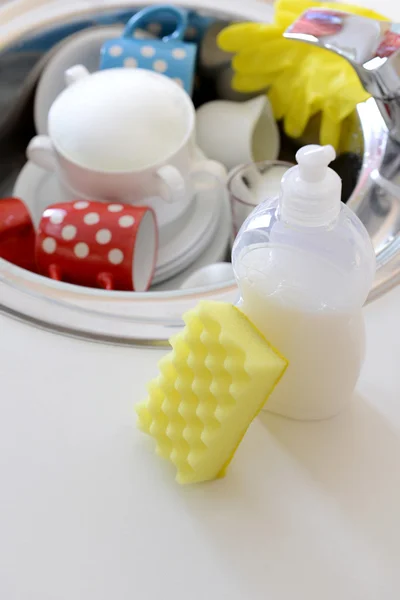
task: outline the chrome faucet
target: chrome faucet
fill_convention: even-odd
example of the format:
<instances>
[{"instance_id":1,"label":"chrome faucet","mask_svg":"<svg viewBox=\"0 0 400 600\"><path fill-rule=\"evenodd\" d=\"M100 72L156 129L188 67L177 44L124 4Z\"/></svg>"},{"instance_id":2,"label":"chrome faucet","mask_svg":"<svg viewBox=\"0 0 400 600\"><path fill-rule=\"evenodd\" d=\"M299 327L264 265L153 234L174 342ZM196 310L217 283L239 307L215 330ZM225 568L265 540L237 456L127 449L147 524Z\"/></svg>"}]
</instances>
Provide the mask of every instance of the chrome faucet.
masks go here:
<instances>
[{"instance_id":1,"label":"chrome faucet","mask_svg":"<svg viewBox=\"0 0 400 600\"><path fill-rule=\"evenodd\" d=\"M309 9L284 33L285 37L302 41L327 49L343 57L352 65L365 89L374 97L377 102L391 135L400 141L400 51L400 25L384 21L379 21L347 13L326 9Z\"/></svg>"},{"instance_id":2,"label":"chrome faucet","mask_svg":"<svg viewBox=\"0 0 400 600\"><path fill-rule=\"evenodd\" d=\"M363 130L364 146L363 164L358 183L349 203L363 221L371 235L377 255L377 279L374 289L389 288L400 282L400 24L375 20L331 9L315 8L308 10L288 28L284 35L287 38L304 42L329 50L343 57L352 65L365 89L374 97L357 106L358 115Z\"/></svg>"}]
</instances>

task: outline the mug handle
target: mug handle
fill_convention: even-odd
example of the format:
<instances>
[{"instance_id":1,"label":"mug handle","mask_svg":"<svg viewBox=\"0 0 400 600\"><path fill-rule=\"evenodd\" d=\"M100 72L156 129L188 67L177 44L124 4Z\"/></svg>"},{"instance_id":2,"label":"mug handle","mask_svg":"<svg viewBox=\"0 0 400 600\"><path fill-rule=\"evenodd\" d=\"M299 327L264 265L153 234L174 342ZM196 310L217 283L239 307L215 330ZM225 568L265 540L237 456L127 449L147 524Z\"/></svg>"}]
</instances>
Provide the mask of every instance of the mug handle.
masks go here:
<instances>
[{"instance_id":1,"label":"mug handle","mask_svg":"<svg viewBox=\"0 0 400 600\"><path fill-rule=\"evenodd\" d=\"M169 196L165 199L167 203L172 203L184 200L186 195L186 188L185 181L181 174L179 170L171 165L165 165L157 170L157 175L167 187L169 191Z\"/></svg>"},{"instance_id":2,"label":"mug handle","mask_svg":"<svg viewBox=\"0 0 400 600\"><path fill-rule=\"evenodd\" d=\"M131 38L135 30L142 25L147 22L149 17L152 17L159 13L169 14L175 17L177 21L176 27L172 34L163 37L162 42L168 42L172 40L182 40L188 25L187 13L171 5L160 5L158 6L154 6L148 7L136 13L128 22L124 30L122 38Z\"/></svg>"},{"instance_id":3,"label":"mug handle","mask_svg":"<svg viewBox=\"0 0 400 600\"><path fill-rule=\"evenodd\" d=\"M45 135L39 135L41 136L36 136L30 141L26 152L28 159L38 166L48 171L54 171L56 168L56 158L53 145L49 137Z\"/></svg>"},{"instance_id":4,"label":"mug handle","mask_svg":"<svg viewBox=\"0 0 400 600\"><path fill-rule=\"evenodd\" d=\"M113 291L114 289L114 283L112 274L107 272L100 272L97 276L97 282L100 287L104 289L109 291Z\"/></svg>"},{"instance_id":5,"label":"mug handle","mask_svg":"<svg viewBox=\"0 0 400 600\"><path fill-rule=\"evenodd\" d=\"M212 175L219 180L221 184L225 185L227 180L227 171L225 167L220 163L216 161L212 160L205 159L203 160L198 160L192 163L190 170L190 175L195 175L199 174L204 171Z\"/></svg>"},{"instance_id":6,"label":"mug handle","mask_svg":"<svg viewBox=\"0 0 400 600\"><path fill-rule=\"evenodd\" d=\"M48 276L52 279L61 282L62 280L62 272L60 266L54 263L53 263L49 265L48 270Z\"/></svg>"}]
</instances>

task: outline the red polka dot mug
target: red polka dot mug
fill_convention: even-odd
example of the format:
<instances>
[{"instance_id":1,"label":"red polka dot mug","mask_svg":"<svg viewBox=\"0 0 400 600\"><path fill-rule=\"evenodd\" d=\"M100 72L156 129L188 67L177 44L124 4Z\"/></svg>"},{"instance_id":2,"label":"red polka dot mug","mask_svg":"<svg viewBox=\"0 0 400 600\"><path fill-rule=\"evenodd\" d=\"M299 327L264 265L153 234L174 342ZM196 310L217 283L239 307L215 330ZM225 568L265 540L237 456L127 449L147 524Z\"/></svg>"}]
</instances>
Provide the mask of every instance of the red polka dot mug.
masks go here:
<instances>
[{"instance_id":1,"label":"red polka dot mug","mask_svg":"<svg viewBox=\"0 0 400 600\"><path fill-rule=\"evenodd\" d=\"M158 247L158 235L156 221L153 210L147 207L139 207L113 203L107 204L96 202L79 200L71 203L61 203L52 205L45 210L41 219L36 237L36 261L40 273L55 280L111 290L144 291L150 286L154 273Z\"/></svg>"}]
</instances>

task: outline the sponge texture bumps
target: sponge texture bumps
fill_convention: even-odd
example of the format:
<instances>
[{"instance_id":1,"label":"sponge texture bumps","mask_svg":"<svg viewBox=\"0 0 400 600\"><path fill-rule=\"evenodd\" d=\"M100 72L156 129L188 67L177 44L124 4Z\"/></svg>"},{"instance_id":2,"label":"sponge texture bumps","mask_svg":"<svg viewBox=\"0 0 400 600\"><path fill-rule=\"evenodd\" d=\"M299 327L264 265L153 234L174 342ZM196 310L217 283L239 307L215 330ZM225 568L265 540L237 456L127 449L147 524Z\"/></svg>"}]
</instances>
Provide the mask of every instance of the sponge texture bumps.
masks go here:
<instances>
[{"instance_id":1,"label":"sponge texture bumps","mask_svg":"<svg viewBox=\"0 0 400 600\"><path fill-rule=\"evenodd\" d=\"M171 461L177 469L177 481L182 484L199 482L222 477L248 427L266 401L286 369L287 361L277 353L241 311L230 304L214 302L201 302L195 309L184 315L185 328L171 340L172 351L159 362L160 375L148 385L149 396L146 401L137 406L139 428L157 441L156 452L162 457Z\"/></svg>"}]
</instances>

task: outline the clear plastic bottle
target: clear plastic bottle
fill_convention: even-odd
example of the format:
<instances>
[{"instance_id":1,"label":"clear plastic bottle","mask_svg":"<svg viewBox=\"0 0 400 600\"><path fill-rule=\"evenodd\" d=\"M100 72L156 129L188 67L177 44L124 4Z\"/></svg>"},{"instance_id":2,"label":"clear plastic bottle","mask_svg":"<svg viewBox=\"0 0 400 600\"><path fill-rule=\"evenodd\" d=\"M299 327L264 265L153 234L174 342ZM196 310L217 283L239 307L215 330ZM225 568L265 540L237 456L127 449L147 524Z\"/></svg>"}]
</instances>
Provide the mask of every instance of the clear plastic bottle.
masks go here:
<instances>
[{"instance_id":1,"label":"clear plastic bottle","mask_svg":"<svg viewBox=\"0 0 400 600\"><path fill-rule=\"evenodd\" d=\"M240 308L276 348L284 354L289 361L288 370L266 404L266 410L297 419L323 419L337 414L352 396L364 358L365 338L362 309L372 285L376 269L375 255L369 235L358 217L345 205L341 203L341 179L328 165L336 157L332 146L311 146L303 147L296 155L298 165L287 171L282 180L280 196L263 202L245 221L236 239L232 254L233 267L241 293Z\"/></svg>"}]
</instances>

